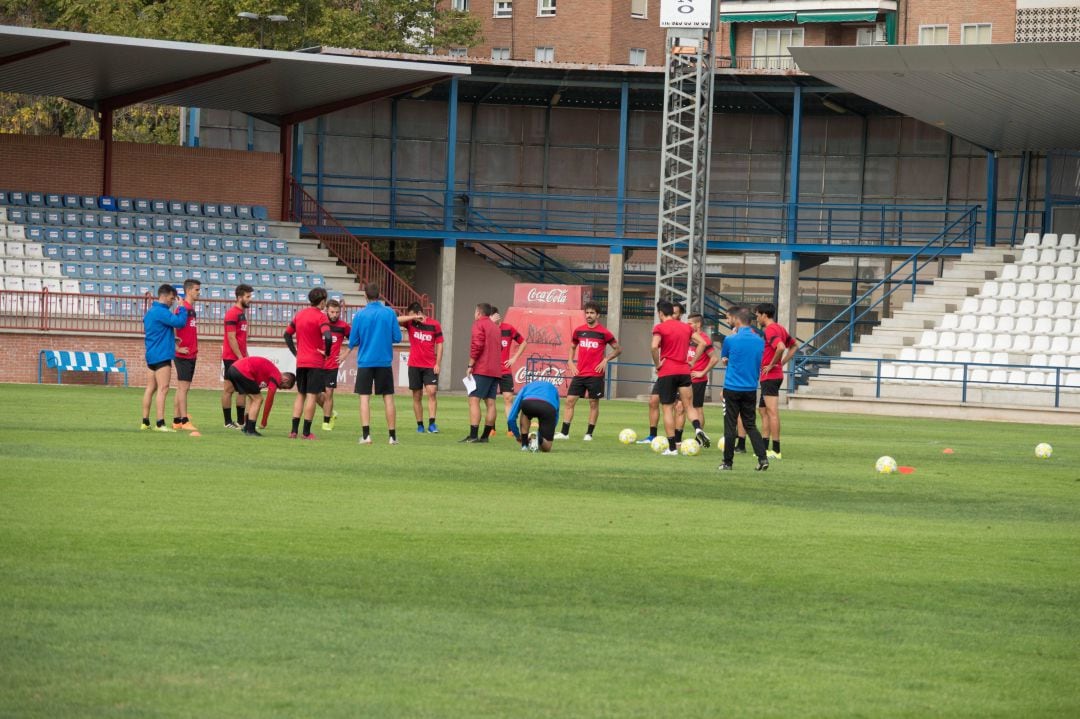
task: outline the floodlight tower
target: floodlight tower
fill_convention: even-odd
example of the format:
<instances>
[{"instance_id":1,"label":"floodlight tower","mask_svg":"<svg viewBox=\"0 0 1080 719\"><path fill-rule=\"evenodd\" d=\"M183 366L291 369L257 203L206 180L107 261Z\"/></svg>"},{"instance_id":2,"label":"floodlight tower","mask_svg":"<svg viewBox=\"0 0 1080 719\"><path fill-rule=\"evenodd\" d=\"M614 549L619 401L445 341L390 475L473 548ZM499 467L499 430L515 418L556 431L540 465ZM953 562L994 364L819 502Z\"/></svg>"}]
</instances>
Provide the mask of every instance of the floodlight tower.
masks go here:
<instances>
[{"instance_id":1,"label":"floodlight tower","mask_svg":"<svg viewBox=\"0 0 1080 719\"><path fill-rule=\"evenodd\" d=\"M716 6L718 0L661 0L661 27L667 27L665 59L666 71L662 139L661 176L657 251L656 298L683 302L690 313L702 312L704 306L708 201L712 117Z\"/></svg>"}]
</instances>

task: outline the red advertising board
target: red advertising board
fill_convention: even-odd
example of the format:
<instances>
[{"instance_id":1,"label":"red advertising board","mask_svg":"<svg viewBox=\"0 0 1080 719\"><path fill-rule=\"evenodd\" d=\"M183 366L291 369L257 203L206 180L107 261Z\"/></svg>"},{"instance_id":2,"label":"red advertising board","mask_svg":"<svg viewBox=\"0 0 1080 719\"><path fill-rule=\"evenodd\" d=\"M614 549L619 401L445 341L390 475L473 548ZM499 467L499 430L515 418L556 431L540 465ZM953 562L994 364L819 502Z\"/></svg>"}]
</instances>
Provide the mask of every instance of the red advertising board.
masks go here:
<instances>
[{"instance_id":1,"label":"red advertising board","mask_svg":"<svg viewBox=\"0 0 1080 719\"><path fill-rule=\"evenodd\" d=\"M566 364L571 352L571 335L574 328L584 323L584 311L580 309L569 310L540 308L526 308L515 306L509 309L503 321L513 325L526 340L528 346L511 369L515 384L515 391L533 379L543 379L552 382L559 390L560 396L565 396L570 380L565 376ZM531 357L535 376L527 376Z\"/></svg>"},{"instance_id":2,"label":"red advertising board","mask_svg":"<svg viewBox=\"0 0 1080 719\"><path fill-rule=\"evenodd\" d=\"M559 285L530 283L516 283L514 291L513 306L519 308L543 308L555 310L582 310L585 303L592 300L592 288L588 286Z\"/></svg>"}]
</instances>

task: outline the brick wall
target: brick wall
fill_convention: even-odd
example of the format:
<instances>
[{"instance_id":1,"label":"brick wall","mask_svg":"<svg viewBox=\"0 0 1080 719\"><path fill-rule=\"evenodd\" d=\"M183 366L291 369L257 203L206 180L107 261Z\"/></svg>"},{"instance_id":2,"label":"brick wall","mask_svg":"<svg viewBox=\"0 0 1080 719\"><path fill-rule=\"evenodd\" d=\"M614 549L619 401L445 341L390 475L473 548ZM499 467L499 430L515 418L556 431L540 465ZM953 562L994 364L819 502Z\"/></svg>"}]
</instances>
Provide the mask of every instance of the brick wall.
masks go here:
<instances>
[{"instance_id":1,"label":"brick wall","mask_svg":"<svg viewBox=\"0 0 1080 719\"><path fill-rule=\"evenodd\" d=\"M616 0L612 3L611 14L611 33L609 62L613 64L624 64L629 62L629 52L631 48L642 48L646 50L646 66L662 66L664 62L666 30L659 26L660 0L648 0L646 18L631 17L629 0ZM726 45L721 44L718 36L718 54L726 54Z\"/></svg>"},{"instance_id":2,"label":"brick wall","mask_svg":"<svg viewBox=\"0 0 1080 719\"><path fill-rule=\"evenodd\" d=\"M281 217L281 155L274 153L254 152L119 142L114 144L113 173L113 195L124 196L265 205L271 217ZM102 190L103 144L99 141L46 136L0 134L0 163L4 176L2 183L5 189L84 194L100 194Z\"/></svg>"},{"instance_id":3,"label":"brick wall","mask_svg":"<svg viewBox=\"0 0 1080 719\"><path fill-rule=\"evenodd\" d=\"M613 58L611 49L612 35L611 7L613 3L622 4L625 0L593 0L558 5L556 16L538 17L538 0L514 0L513 18L494 18L494 0L469 0L469 13L481 21L483 42L469 51L472 56L490 58L491 47L511 47L513 60L534 61L537 46L554 46L555 62L591 63L627 63L627 52L619 58ZM450 7L450 0L440 0L440 7Z\"/></svg>"},{"instance_id":4,"label":"brick wall","mask_svg":"<svg viewBox=\"0 0 1080 719\"><path fill-rule=\"evenodd\" d=\"M919 44L919 29L921 25L949 25L949 44L961 44L961 24L982 23L992 23L992 43L1015 43L1016 25L1016 0L980 0L974 3L967 0L909 0L901 4L900 26L898 30L899 42L914 45Z\"/></svg>"}]
</instances>

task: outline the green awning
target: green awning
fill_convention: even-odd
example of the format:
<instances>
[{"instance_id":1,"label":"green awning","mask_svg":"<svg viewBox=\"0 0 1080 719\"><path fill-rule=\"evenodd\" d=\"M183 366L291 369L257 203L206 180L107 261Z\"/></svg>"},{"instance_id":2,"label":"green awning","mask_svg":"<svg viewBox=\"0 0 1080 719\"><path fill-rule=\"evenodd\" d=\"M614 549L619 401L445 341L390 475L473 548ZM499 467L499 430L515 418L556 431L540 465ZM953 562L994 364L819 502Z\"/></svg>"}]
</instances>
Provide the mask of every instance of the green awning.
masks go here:
<instances>
[{"instance_id":1,"label":"green awning","mask_svg":"<svg viewBox=\"0 0 1080 719\"><path fill-rule=\"evenodd\" d=\"M796 12L777 12L767 13L763 12L761 13L721 13L720 18L720 22L737 23L773 22L792 21L796 19Z\"/></svg>"},{"instance_id":2,"label":"green awning","mask_svg":"<svg viewBox=\"0 0 1080 719\"><path fill-rule=\"evenodd\" d=\"M825 12L799 12L797 20L799 24L810 23L862 22L875 22L880 11L874 10L869 11Z\"/></svg>"}]
</instances>

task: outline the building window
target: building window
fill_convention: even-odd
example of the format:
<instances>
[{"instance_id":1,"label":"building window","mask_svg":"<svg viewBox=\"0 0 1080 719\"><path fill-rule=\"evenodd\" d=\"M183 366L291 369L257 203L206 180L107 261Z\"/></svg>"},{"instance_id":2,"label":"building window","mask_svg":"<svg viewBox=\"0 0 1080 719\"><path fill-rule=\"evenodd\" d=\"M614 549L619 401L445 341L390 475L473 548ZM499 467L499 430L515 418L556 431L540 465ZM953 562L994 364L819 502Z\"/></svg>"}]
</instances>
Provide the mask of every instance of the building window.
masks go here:
<instances>
[{"instance_id":1,"label":"building window","mask_svg":"<svg viewBox=\"0 0 1080 719\"><path fill-rule=\"evenodd\" d=\"M803 45L804 39L804 28L785 28L783 29L754 29L752 37L752 67L756 69L785 70L794 69L795 65L788 48L792 46L799 47Z\"/></svg>"},{"instance_id":2,"label":"building window","mask_svg":"<svg viewBox=\"0 0 1080 719\"><path fill-rule=\"evenodd\" d=\"M556 16L556 0L538 0L538 10L537 14L542 17L549 16Z\"/></svg>"},{"instance_id":3,"label":"building window","mask_svg":"<svg viewBox=\"0 0 1080 719\"><path fill-rule=\"evenodd\" d=\"M646 49L640 48L631 48L629 51L629 65L644 66L646 63Z\"/></svg>"},{"instance_id":4,"label":"building window","mask_svg":"<svg viewBox=\"0 0 1080 719\"><path fill-rule=\"evenodd\" d=\"M554 47L550 46L544 47L536 47L534 58L536 62L554 62Z\"/></svg>"},{"instance_id":5,"label":"building window","mask_svg":"<svg viewBox=\"0 0 1080 719\"><path fill-rule=\"evenodd\" d=\"M925 25L920 27L919 32L919 45L945 45L949 44L948 33L949 25Z\"/></svg>"},{"instance_id":6,"label":"building window","mask_svg":"<svg viewBox=\"0 0 1080 719\"><path fill-rule=\"evenodd\" d=\"M467 48L460 47L458 48L450 48L448 53L450 57L463 58L467 57Z\"/></svg>"},{"instance_id":7,"label":"building window","mask_svg":"<svg viewBox=\"0 0 1080 719\"><path fill-rule=\"evenodd\" d=\"M494 17L499 18L505 18L512 17L512 0L495 0L494 7Z\"/></svg>"},{"instance_id":8,"label":"building window","mask_svg":"<svg viewBox=\"0 0 1080 719\"><path fill-rule=\"evenodd\" d=\"M961 44L969 45L974 44L991 44L992 25L988 23L986 24L965 24L961 26Z\"/></svg>"},{"instance_id":9,"label":"building window","mask_svg":"<svg viewBox=\"0 0 1080 719\"><path fill-rule=\"evenodd\" d=\"M856 46L867 46L887 44L887 35L885 23L878 23L873 27L857 28Z\"/></svg>"},{"instance_id":10,"label":"building window","mask_svg":"<svg viewBox=\"0 0 1080 719\"><path fill-rule=\"evenodd\" d=\"M451 9L457 11L467 12L469 9L469 0L451 0Z\"/></svg>"},{"instance_id":11,"label":"building window","mask_svg":"<svg viewBox=\"0 0 1080 719\"><path fill-rule=\"evenodd\" d=\"M506 47L493 47L491 51L491 58L494 60L510 60L510 48Z\"/></svg>"},{"instance_id":12,"label":"building window","mask_svg":"<svg viewBox=\"0 0 1080 719\"><path fill-rule=\"evenodd\" d=\"M648 0L631 0L631 16L635 18L647 18L647 14Z\"/></svg>"}]
</instances>

